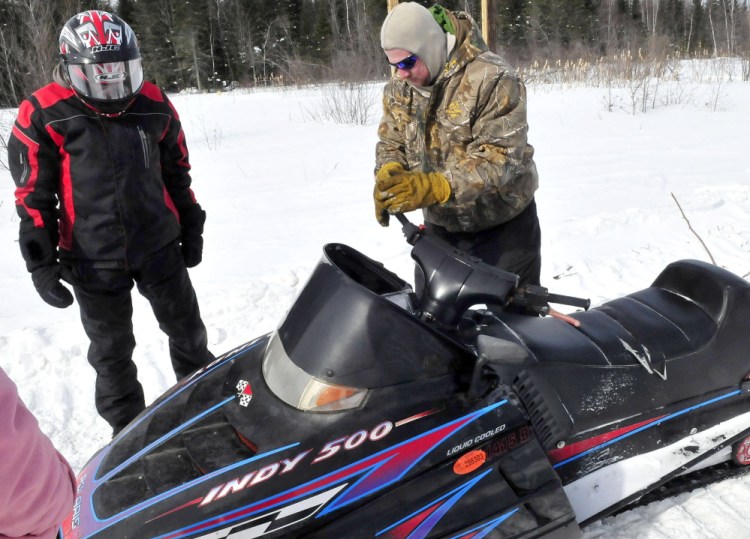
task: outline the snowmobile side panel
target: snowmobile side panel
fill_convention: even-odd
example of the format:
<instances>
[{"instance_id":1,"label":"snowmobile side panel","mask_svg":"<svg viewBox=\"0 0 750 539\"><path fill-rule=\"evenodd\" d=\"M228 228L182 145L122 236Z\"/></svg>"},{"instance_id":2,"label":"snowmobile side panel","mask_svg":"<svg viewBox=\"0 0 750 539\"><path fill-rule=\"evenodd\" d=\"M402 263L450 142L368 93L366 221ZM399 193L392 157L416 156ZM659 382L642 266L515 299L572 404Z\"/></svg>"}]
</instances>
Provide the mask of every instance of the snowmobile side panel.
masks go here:
<instances>
[{"instance_id":1,"label":"snowmobile side panel","mask_svg":"<svg viewBox=\"0 0 750 539\"><path fill-rule=\"evenodd\" d=\"M389 496L376 499L360 510L341 517L313 533L309 537L382 537L393 539L412 537L460 537L473 531L493 529L493 537L540 537L568 526L575 518L557 477L528 425L522 424L487 441L456 452L454 447L449 452L452 459L407 483L402 484ZM461 467L467 457L481 461L475 472L465 473ZM374 523L363 518L363 514L377 516ZM575 526L577 534L570 532L570 537L578 537L581 531ZM415 505L411 500L423 500L422 505Z\"/></svg>"},{"instance_id":2,"label":"snowmobile side panel","mask_svg":"<svg viewBox=\"0 0 750 539\"><path fill-rule=\"evenodd\" d=\"M585 526L589 522L602 518L617 509L633 501L706 458L746 436L750 430L750 412L746 412L695 434L682 437L672 443L647 452L635 453L630 457L599 468L592 472L581 475L579 479L565 485L564 488L574 508L579 523Z\"/></svg>"}]
</instances>

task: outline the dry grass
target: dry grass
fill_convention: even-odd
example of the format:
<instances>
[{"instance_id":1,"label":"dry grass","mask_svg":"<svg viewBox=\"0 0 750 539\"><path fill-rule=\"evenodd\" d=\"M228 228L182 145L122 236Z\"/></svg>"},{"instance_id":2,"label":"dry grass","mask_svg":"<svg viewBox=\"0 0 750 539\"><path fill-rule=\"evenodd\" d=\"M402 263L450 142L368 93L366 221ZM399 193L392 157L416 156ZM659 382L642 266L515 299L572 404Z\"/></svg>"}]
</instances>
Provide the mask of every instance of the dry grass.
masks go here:
<instances>
[{"instance_id":1,"label":"dry grass","mask_svg":"<svg viewBox=\"0 0 750 539\"><path fill-rule=\"evenodd\" d=\"M748 60L741 58L701 58L689 60L667 56L661 57L651 57L641 50L625 51L613 56L592 58L580 58L576 60L536 61L520 68L521 75L529 86L556 88L561 85L599 88L603 90L604 108L609 111L625 110L632 114L644 113L655 108L674 105L700 106L712 110L721 109L722 89L727 82L748 81Z\"/></svg>"}]
</instances>

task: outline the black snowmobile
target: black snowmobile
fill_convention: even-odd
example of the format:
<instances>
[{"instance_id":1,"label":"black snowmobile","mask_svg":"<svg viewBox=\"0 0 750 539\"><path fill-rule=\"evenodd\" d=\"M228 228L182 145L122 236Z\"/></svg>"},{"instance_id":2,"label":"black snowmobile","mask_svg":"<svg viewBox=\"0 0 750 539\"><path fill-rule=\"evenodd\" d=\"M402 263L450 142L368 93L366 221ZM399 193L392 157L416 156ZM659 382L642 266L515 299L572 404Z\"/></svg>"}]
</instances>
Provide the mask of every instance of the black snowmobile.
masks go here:
<instances>
[{"instance_id":1,"label":"black snowmobile","mask_svg":"<svg viewBox=\"0 0 750 539\"><path fill-rule=\"evenodd\" d=\"M550 302L588 308L588 301L551 294L543 287L517 287L517 276L493 268L449 247L399 215L417 267L414 289L379 263L343 244L326 244L323 257L277 330L231 351L164 394L112 442L93 457L79 475L78 498L60 533L65 538L366 538L421 538L580 537L581 526L625 507L675 477L731 458L743 465L750 463L750 283L718 267L690 260L671 263L649 288L567 316L550 309Z\"/></svg>"}]
</instances>

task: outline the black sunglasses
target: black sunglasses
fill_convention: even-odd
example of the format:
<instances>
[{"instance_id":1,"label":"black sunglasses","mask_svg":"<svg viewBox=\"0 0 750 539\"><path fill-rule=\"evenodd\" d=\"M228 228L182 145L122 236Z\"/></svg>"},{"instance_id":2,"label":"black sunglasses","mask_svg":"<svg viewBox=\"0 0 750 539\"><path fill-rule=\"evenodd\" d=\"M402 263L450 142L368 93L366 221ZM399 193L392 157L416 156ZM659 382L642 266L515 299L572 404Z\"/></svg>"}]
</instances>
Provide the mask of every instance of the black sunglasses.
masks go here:
<instances>
[{"instance_id":1,"label":"black sunglasses","mask_svg":"<svg viewBox=\"0 0 750 539\"><path fill-rule=\"evenodd\" d=\"M416 64L419 59L417 55L412 54L398 62L394 63L388 63L392 66L398 69L407 71L412 69Z\"/></svg>"}]
</instances>

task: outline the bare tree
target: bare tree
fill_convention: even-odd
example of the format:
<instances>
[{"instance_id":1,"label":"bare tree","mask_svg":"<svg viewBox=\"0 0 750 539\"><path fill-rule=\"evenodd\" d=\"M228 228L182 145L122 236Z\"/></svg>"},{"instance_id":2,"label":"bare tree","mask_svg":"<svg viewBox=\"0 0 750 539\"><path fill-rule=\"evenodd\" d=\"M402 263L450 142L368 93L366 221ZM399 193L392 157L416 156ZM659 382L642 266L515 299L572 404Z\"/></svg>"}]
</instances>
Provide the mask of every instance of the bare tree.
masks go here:
<instances>
[{"instance_id":1,"label":"bare tree","mask_svg":"<svg viewBox=\"0 0 750 539\"><path fill-rule=\"evenodd\" d=\"M7 2L4 6L6 19L10 22L0 30L0 43L2 47L2 60L3 78L7 81L8 89L2 99L15 105L24 97L50 81L52 69L58 61L58 37L62 26L69 16L77 12L77 3L70 0L63 0L59 2L50 2L46 0L26 0Z\"/></svg>"},{"instance_id":2,"label":"bare tree","mask_svg":"<svg viewBox=\"0 0 750 539\"><path fill-rule=\"evenodd\" d=\"M7 30L2 26L0 26L0 46L2 47L4 68L6 75L4 78L8 83L10 95L13 104L20 102L19 96L16 90L15 78L12 74L16 71L15 58L11 55L10 44L13 39L6 39L6 34Z\"/></svg>"},{"instance_id":3,"label":"bare tree","mask_svg":"<svg viewBox=\"0 0 750 539\"><path fill-rule=\"evenodd\" d=\"M660 4L660 0L644 0L642 4L644 18L644 22L651 35L654 36L657 34L657 23Z\"/></svg>"},{"instance_id":4,"label":"bare tree","mask_svg":"<svg viewBox=\"0 0 750 539\"><path fill-rule=\"evenodd\" d=\"M711 5L710 1L709 1L707 10L708 14L709 22L713 43L714 53L714 57L718 56L718 49L715 29L712 12Z\"/></svg>"}]
</instances>

